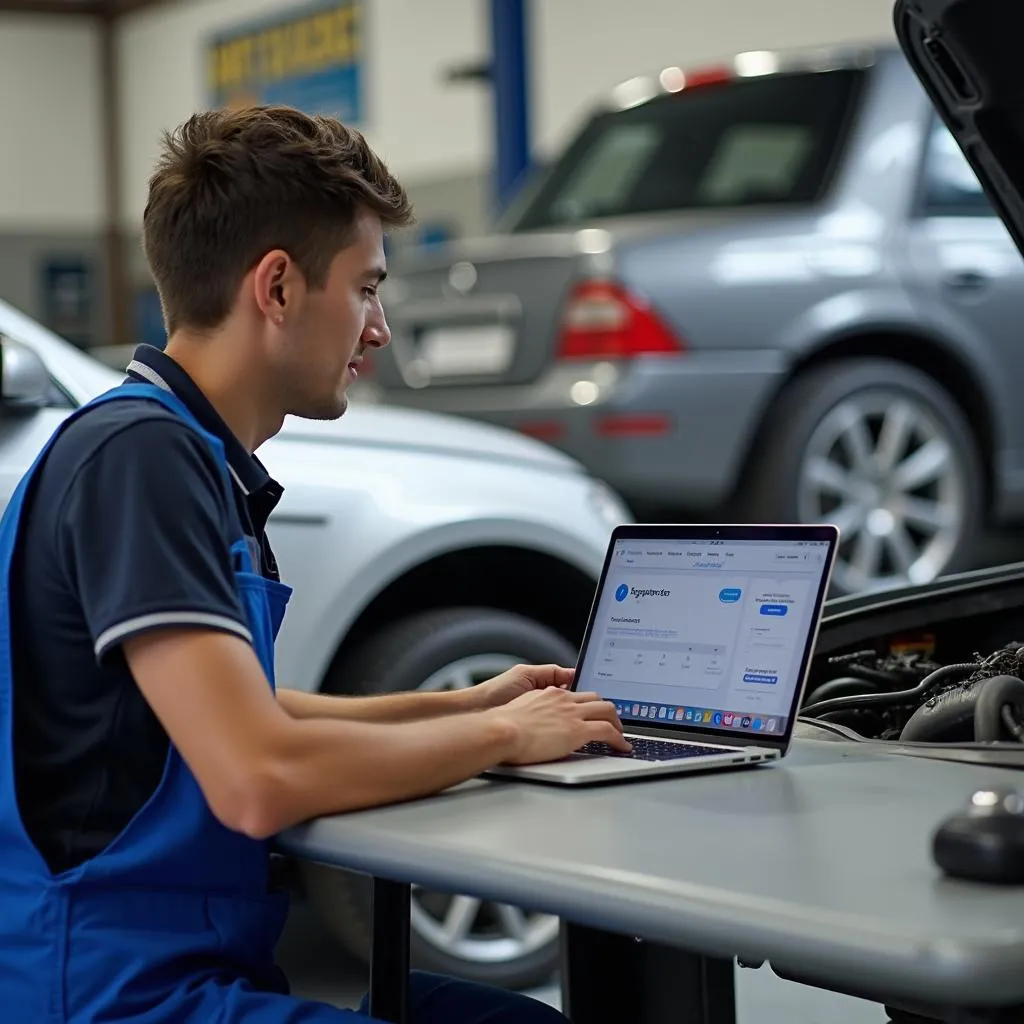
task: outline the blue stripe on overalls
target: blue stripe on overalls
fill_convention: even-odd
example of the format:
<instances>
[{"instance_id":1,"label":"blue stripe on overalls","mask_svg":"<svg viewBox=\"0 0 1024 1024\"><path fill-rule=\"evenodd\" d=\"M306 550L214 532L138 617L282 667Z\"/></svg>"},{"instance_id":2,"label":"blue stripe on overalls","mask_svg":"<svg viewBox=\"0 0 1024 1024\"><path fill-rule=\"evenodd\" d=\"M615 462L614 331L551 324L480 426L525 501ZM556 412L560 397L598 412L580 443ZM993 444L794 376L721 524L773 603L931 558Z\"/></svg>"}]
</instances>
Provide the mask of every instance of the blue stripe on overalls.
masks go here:
<instances>
[{"instance_id":1,"label":"blue stripe on overalls","mask_svg":"<svg viewBox=\"0 0 1024 1024\"><path fill-rule=\"evenodd\" d=\"M102 854L55 877L26 835L17 807L12 768L12 679L9 588L11 562L26 495L53 438L18 487L0 522L0 893L0 1020L31 1024L119 1020L155 1024L244 1021L248 1024L351 1019L345 1011L287 998L285 981L272 957L288 911L285 894L268 890L268 844L228 830L213 817L193 775L171 744L161 782L145 806ZM273 686L274 643L291 590L255 573L243 538L234 547L237 592L247 614L256 652ZM65 425L100 402L131 399L157 401L180 416L204 436L216 454L228 494L231 487L222 443L202 429L178 398L150 384L124 384L72 414Z\"/></svg>"}]
</instances>

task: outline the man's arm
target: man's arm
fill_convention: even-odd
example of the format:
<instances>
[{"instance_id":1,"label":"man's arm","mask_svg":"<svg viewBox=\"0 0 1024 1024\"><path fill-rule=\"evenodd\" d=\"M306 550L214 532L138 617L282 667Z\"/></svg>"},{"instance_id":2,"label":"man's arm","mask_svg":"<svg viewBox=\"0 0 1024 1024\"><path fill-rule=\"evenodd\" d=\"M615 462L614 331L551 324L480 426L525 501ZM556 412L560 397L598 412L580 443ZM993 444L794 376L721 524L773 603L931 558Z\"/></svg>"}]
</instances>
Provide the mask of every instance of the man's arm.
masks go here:
<instances>
[{"instance_id":1,"label":"man's arm","mask_svg":"<svg viewBox=\"0 0 1024 1024\"><path fill-rule=\"evenodd\" d=\"M584 695L538 691L501 709L401 725L290 716L275 697L250 642L245 614L235 592L229 555L233 511L206 443L173 416L137 420L139 410L128 410L127 428L107 438L95 454L80 464L62 507L60 547L100 660L122 652L139 690L190 767L213 813L228 827L255 836L268 836L309 817L401 800L436 791L503 761L543 760L560 757L590 740L603 739L627 750L613 706Z\"/></svg>"},{"instance_id":2,"label":"man's arm","mask_svg":"<svg viewBox=\"0 0 1024 1024\"><path fill-rule=\"evenodd\" d=\"M297 719L336 718L352 721L387 723L422 721L476 709L469 690L430 692L405 692L368 696L338 696L313 693L278 687L277 693L279 704L290 716Z\"/></svg>"},{"instance_id":3,"label":"man's arm","mask_svg":"<svg viewBox=\"0 0 1024 1024\"><path fill-rule=\"evenodd\" d=\"M591 694L576 694L556 688L534 691L504 707L467 715L453 715L422 723L382 724L336 718L294 718L276 700L251 645L230 633L191 629L168 629L131 636L123 645L126 659L138 686L195 776L214 814L230 829L265 838L308 818L395 802L436 792L502 762L524 763L561 758L589 741L602 741L627 750L613 706Z\"/></svg>"}]
</instances>

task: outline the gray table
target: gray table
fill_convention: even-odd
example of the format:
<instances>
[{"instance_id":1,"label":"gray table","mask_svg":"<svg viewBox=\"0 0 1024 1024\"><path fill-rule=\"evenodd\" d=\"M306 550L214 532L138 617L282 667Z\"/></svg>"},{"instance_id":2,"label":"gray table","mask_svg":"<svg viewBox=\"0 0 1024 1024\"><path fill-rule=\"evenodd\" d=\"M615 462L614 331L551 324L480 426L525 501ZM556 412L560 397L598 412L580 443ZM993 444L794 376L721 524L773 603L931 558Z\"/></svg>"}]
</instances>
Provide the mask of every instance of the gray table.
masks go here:
<instances>
[{"instance_id":1,"label":"gray table","mask_svg":"<svg viewBox=\"0 0 1024 1024\"><path fill-rule=\"evenodd\" d=\"M630 1021L665 1019L695 997L704 1004L696 1020L729 1020L733 959L770 962L778 972L823 987L906 1006L999 1008L1024 1005L1024 887L996 888L944 879L930 860L930 837L937 823L982 785L1024 782L1019 772L860 751L840 744L803 741L780 763L748 770L573 790L511 781L476 780L425 801L309 822L281 837L286 853L400 883L411 883L518 904L561 916L569 925L564 983L573 1021L612 1019L607 1007L666 982L671 1007L629 1010ZM381 886L381 901L396 900L385 912L402 912L402 890ZM383 957L391 956L392 935L374 948Z\"/></svg>"}]
</instances>

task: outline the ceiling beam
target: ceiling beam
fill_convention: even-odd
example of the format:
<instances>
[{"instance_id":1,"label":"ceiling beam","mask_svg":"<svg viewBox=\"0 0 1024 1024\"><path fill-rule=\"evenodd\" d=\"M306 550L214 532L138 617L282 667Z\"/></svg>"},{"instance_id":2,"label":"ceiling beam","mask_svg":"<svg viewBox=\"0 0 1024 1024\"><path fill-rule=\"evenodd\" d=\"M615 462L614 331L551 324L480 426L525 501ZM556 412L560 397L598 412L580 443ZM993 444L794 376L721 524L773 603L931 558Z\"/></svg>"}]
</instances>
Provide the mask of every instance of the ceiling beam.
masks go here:
<instances>
[{"instance_id":1,"label":"ceiling beam","mask_svg":"<svg viewBox=\"0 0 1024 1024\"><path fill-rule=\"evenodd\" d=\"M103 13L105 5L101 0L92 0L80 3L60 2L60 0L0 0L0 13L11 12L15 13L48 14L71 16L96 16Z\"/></svg>"},{"instance_id":2,"label":"ceiling beam","mask_svg":"<svg viewBox=\"0 0 1024 1024\"><path fill-rule=\"evenodd\" d=\"M98 16L115 17L130 14L168 0L82 0L82 2L70 2L70 0L0 0L0 13L24 13L69 16Z\"/></svg>"},{"instance_id":3,"label":"ceiling beam","mask_svg":"<svg viewBox=\"0 0 1024 1024\"><path fill-rule=\"evenodd\" d=\"M115 15L129 14L142 9L154 6L161 3L166 3L168 0L107 0L107 6L109 11Z\"/></svg>"}]
</instances>

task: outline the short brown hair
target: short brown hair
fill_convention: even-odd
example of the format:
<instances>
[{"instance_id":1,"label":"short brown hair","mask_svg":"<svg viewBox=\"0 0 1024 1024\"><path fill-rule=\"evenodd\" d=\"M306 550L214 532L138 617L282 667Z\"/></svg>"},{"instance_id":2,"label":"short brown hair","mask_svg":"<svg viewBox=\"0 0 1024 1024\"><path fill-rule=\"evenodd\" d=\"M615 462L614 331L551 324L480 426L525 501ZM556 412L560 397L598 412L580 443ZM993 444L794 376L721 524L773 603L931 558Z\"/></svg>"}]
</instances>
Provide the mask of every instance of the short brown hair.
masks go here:
<instances>
[{"instance_id":1,"label":"short brown hair","mask_svg":"<svg viewBox=\"0 0 1024 1024\"><path fill-rule=\"evenodd\" d=\"M329 117L308 115L290 107L269 105L199 112L163 137L162 152L150 182L143 223L144 250L161 299L168 335L182 326L210 330L226 319L243 276L266 252L279 247L290 254L312 288L323 288L332 259L348 243L357 214L364 208L378 215L386 226L404 226L412 221L411 205L403 188L358 132Z\"/></svg>"}]
</instances>

